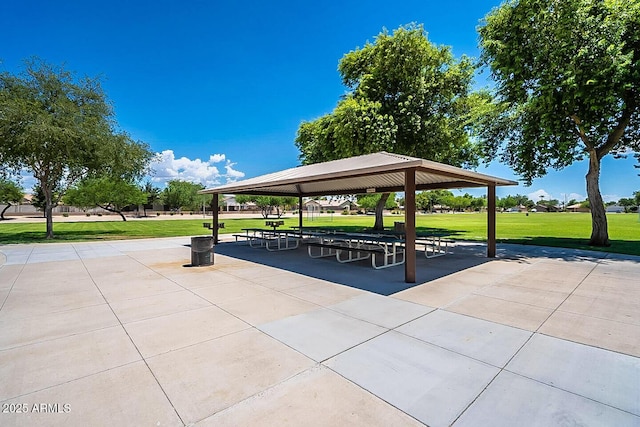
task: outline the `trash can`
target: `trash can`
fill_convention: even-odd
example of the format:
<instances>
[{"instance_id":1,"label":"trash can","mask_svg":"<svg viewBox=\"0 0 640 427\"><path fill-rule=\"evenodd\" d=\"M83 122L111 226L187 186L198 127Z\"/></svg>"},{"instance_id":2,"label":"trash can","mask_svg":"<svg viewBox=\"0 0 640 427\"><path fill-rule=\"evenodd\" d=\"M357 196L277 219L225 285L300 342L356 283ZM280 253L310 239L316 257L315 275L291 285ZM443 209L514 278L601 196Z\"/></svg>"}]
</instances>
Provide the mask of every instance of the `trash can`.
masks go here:
<instances>
[{"instance_id":1,"label":"trash can","mask_svg":"<svg viewBox=\"0 0 640 427\"><path fill-rule=\"evenodd\" d=\"M214 251L213 236L200 236L191 238L191 266L206 266L214 264Z\"/></svg>"},{"instance_id":2,"label":"trash can","mask_svg":"<svg viewBox=\"0 0 640 427\"><path fill-rule=\"evenodd\" d=\"M405 223L403 222L396 222L398 221L394 222L394 232L399 232L404 233L405 231Z\"/></svg>"}]
</instances>

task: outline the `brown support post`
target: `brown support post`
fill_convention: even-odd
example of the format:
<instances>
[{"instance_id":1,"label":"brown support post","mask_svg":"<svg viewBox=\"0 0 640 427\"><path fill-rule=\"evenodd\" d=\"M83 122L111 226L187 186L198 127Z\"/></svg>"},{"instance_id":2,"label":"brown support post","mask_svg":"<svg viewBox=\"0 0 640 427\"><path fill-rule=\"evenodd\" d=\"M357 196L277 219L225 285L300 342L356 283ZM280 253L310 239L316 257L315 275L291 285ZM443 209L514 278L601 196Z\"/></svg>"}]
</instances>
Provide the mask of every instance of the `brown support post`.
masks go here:
<instances>
[{"instance_id":1,"label":"brown support post","mask_svg":"<svg viewBox=\"0 0 640 427\"><path fill-rule=\"evenodd\" d=\"M416 237L415 198L416 184L415 169L407 169L405 172L405 254L405 283L416 283L416 256L415 243Z\"/></svg>"},{"instance_id":2,"label":"brown support post","mask_svg":"<svg viewBox=\"0 0 640 427\"><path fill-rule=\"evenodd\" d=\"M496 189L495 185L489 185L487 188L487 208L488 212L487 225L487 257L492 258L496 257Z\"/></svg>"},{"instance_id":3,"label":"brown support post","mask_svg":"<svg viewBox=\"0 0 640 427\"><path fill-rule=\"evenodd\" d=\"M214 192L211 205L212 207L212 217L213 215L212 224L212 231L214 240L214 244L218 244L219 210L219 194Z\"/></svg>"},{"instance_id":4,"label":"brown support post","mask_svg":"<svg viewBox=\"0 0 640 427\"><path fill-rule=\"evenodd\" d=\"M302 237L303 229L302 230L303 224L303 215L302 211L303 205L303 199L301 195L299 197L299 210L298 208L299 229L300 237Z\"/></svg>"}]
</instances>

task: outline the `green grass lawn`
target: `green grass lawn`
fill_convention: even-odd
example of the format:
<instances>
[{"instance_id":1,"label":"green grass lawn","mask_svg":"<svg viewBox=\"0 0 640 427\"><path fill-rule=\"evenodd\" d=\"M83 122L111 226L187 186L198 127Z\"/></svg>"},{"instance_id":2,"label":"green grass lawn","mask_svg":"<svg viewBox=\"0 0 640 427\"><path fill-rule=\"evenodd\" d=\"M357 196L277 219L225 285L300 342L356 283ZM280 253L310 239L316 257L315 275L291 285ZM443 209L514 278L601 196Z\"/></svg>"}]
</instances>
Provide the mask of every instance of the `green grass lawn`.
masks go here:
<instances>
[{"instance_id":1,"label":"green grass lawn","mask_svg":"<svg viewBox=\"0 0 640 427\"><path fill-rule=\"evenodd\" d=\"M529 215L518 213L499 213L497 217L497 237L499 242L600 250L610 252L640 255L640 221L637 214L609 214L608 218L611 246L607 248L593 248L586 245L591 231L591 218L589 214L579 213L534 213ZM205 235L210 232L203 228L203 222L208 221L202 217L198 219L164 220L157 218L124 222L120 221L80 222L54 222L55 241L89 241L160 237ZM419 231L435 230L450 233L454 239L486 241L486 214L463 213L450 214L419 215L416 222ZM20 223L9 220L0 222L0 244L44 242L45 223ZM323 216L311 221L304 217L304 226L331 227L354 231L373 226L374 216L351 216L335 215L331 217ZM243 228L264 227L264 220L259 218L235 219L225 219L223 214L220 221L225 223L224 233L238 233ZM385 218L385 225L392 228L394 221L403 221L402 215L392 215ZM284 218L285 227L297 225L297 216Z\"/></svg>"}]
</instances>

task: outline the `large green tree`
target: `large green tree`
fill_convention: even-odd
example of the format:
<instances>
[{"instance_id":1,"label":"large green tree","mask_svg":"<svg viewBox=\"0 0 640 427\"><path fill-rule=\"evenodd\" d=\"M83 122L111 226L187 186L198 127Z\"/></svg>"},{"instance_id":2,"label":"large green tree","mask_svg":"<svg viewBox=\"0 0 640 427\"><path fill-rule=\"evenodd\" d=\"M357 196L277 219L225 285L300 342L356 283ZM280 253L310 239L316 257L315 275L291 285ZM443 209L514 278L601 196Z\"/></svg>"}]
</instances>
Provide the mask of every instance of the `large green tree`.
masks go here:
<instances>
[{"instance_id":1,"label":"large green tree","mask_svg":"<svg viewBox=\"0 0 640 427\"><path fill-rule=\"evenodd\" d=\"M607 221L599 186L602 158L608 155L622 155L631 151L640 152L640 2L623 0L510 0L488 14L479 30L482 49L482 61L491 68L496 85L495 109L489 109L479 124L489 158L498 155L530 184L534 178L544 176L550 168L561 169L578 160L588 159L589 165L586 177L586 190L591 203L592 225L590 244L600 246L609 245Z\"/></svg>"},{"instance_id":2,"label":"large green tree","mask_svg":"<svg viewBox=\"0 0 640 427\"><path fill-rule=\"evenodd\" d=\"M167 183L167 187L163 191L161 195L161 199L166 206L171 210L175 210L179 211L183 209L194 211L201 209L203 205L209 205L212 197L211 195L201 195L197 192L205 188L203 185L186 181L178 180L172 180Z\"/></svg>"},{"instance_id":3,"label":"large green tree","mask_svg":"<svg viewBox=\"0 0 640 427\"><path fill-rule=\"evenodd\" d=\"M4 214L9 208L12 204L20 202L24 196L22 189L19 185L12 181L8 179L0 177L0 204L4 204L6 205L0 214L0 220L5 220Z\"/></svg>"},{"instance_id":4,"label":"large green tree","mask_svg":"<svg viewBox=\"0 0 640 427\"><path fill-rule=\"evenodd\" d=\"M439 204L440 205L444 204L444 200L448 197L453 196L452 192L448 190L432 190L420 192L416 194L416 208L422 210L432 212L434 211L434 206Z\"/></svg>"},{"instance_id":5,"label":"large green tree","mask_svg":"<svg viewBox=\"0 0 640 427\"><path fill-rule=\"evenodd\" d=\"M475 96L470 91L474 67L468 58L455 59L449 47L431 44L422 26L411 24L397 29L391 34L385 30L376 37L375 41L348 53L340 60L338 70L348 91L332 112L313 121L301 123L295 140L303 163L308 164L375 152L382 150L425 158L457 166L477 163L477 150L468 133L470 113L476 102ZM388 192L381 197L376 209L375 229L382 229L382 210L388 199Z\"/></svg>"},{"instance_id":6,"label":"large green tree","mask_svg":"<svg viewBox=\"0 0 640 427\"><path fill-rule=\"evenodd\" d=\"M102 89L98 79L85 78L77 79L74 74L60 67L50 65L38 60L26 61L25 70L20 74L0 73L0 165L6 170L18 171L24 168L32 173L45 197L46 238L53 238L53 208L68 189L88 176L104 174L125 179L133 179L143 175L152 156L151 152L145 144L134 141L125 133L117 130L113 110Z\"/></svg>"},{"instance_id":7,"label":"large green tree","mask_svg":"<svg viewBox=\"0 0 640 427\"><path fill-rule=\"evenodd\" d=\"M64 200L65 204L85 208L99 207L110 212L116 213L120 215L123 221L126 221L126 217L122 214L123 209L131 205L135 205L144 204L147 200L147 196L136 184L117 177L101 177L97 178L88 178L83 180L77 185L67 190Z\"/></svg>"},{"instance_id":8,"label":"large green tree","mask_svg":"<svg viewBox=\"0 0 640 427\"><path fill-rule=\"evenodd\" d=\"M380 194L363 194L356 197L358 206L366 211L375 210L377 206L382 195ZM386 201L384 208L387 209L393 209L397 207L397 203L395 199L395 193L389 193L389 196Z\"/></svg>"}]
</instances>

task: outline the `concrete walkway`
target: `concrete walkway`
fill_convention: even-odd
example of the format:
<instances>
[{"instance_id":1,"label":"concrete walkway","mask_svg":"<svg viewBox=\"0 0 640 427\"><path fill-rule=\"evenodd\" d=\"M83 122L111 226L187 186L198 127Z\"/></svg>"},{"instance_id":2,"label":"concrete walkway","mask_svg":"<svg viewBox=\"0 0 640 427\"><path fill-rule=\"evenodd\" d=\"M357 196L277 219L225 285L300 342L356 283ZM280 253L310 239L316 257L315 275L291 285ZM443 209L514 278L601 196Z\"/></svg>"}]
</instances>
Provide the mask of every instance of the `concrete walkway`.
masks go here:
<instances>
[{"instance_id":1,"label":"concrete walkway","mask_svg":"<svg viewBox=\"0 0 640 427\"><path fill-rule=\"evenodd\" d=\"M561 249L500 245L498 259L486 260L481 245L459 245L454 256L418 260L419 285L403 284L403 266L375 271L365 263L344 266L330 259L309 259L303 250L273 253L233 243L217 245L214 267L186 267L190 260L189 237L114 242L0 246L0 425L129 426L421 426L640 425L640 258Z\"/></svg>"}]
</instances>

